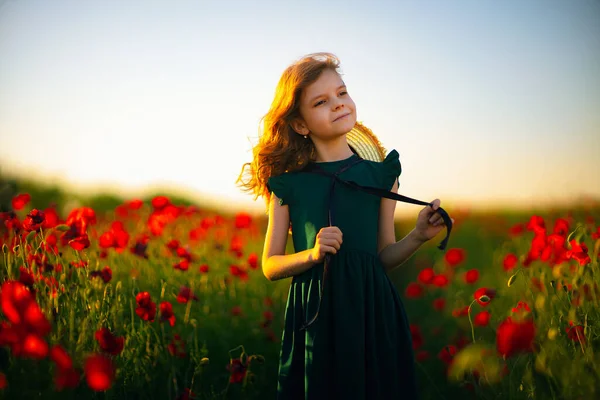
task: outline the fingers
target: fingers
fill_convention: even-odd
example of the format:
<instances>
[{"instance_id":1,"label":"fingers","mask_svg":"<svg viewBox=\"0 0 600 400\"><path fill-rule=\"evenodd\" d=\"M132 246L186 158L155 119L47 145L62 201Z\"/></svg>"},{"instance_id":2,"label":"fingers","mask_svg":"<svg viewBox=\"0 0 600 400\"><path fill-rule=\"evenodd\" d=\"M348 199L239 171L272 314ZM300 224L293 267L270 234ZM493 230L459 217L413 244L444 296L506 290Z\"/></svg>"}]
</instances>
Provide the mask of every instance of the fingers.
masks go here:
<instances>
[{"instance_id":1,"label":"fingers","mask_svg":"<svg viewBox=\"0 0 600 400\"><path fill-rule=\"evenodd\" d=\"M343 241L342 238L342 234L341 230L337 227L323 227L318 233L316 239L316 244L319 248L319 252L323 255L326 253L336 254L339 250Z\"/></svg>"},{"instance_id":2,"label":"fingers","mask_svg":"<svg viewBox=\"0 0 600 400\"><path fill-rule=\"evenodd\" d=\"M323 245L334 248L337 250L339 250L341 246L341 240L340 240L336 238L321 238L319 241L322 247Z\"/></svg>"},{"instance_id":3,"label":"fingers","mask_svg":"<svg viewBox=\"0 0 600 400\"><path fill-rule=\"evenodd\" d=\"M336 226L331 226L329 227L325 227L320 230L319 233L333 233L338 234L342 237L342 233L340 229Z\"/></svg>"},{"instance_id":4,"label":"fingers","mask_svg":"<svg viewBox=\"0 0 600 400\"><path fill-rule=\"evenodd\" d=\"M325 227L320 230L317 235L317 238L338 239L341 244L343 235L341 231L338 227Z\"/></svg>"},{"instance_id":5,"label":"fingers","mask_svg":"<svg viewBox=\"0 0 600 400\"><path fill-rule=\"evenodd\" d=\"M334 247L321 244L321 251L323 254L327 253L336 254L339 249Z\"/></svg>"},{"instance_id":6,"label":"fingers","mask_svg":"<svg viewBox=\"0 0 600 400\"><path fill-rule=\"evenodd\" d=\"M444 222L440 214L436 210L440 207L441 203L440 199L436 199L431 202L431 205L426 206L422 211L426 213L428 217L428 222L434 226L443 225Z\"/></svg>"}]
</instances>

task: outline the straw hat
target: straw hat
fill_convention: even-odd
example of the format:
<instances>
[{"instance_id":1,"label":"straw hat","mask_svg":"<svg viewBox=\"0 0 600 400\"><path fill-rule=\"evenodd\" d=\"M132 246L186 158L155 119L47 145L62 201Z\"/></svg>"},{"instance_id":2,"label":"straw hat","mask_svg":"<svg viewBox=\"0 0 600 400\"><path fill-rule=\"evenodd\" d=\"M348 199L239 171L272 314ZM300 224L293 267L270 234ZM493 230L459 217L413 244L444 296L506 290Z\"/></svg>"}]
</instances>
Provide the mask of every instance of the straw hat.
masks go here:
<instances>
[{"instance_id":1,"label":"straw hat","mask_svg":"<svg viewBox=\"0 0 600 400\"><path fill-rule=\"evenodd\" d=\"M356 121L355 127L346 135L349 146L363 159L373 161L380 162L384 160L386 156L386 151L372 131L361 123Z\"/></svg>"}]
</instances>

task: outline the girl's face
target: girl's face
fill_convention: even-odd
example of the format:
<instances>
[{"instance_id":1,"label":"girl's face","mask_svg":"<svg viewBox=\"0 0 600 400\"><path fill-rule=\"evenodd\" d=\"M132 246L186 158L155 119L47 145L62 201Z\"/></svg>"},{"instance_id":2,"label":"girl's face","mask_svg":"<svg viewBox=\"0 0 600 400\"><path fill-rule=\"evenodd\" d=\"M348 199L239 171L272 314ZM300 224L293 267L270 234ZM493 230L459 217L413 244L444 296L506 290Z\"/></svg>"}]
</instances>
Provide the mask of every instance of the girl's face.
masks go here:
<instances>
[{"instance_id":1,"label":"girl's face","mask_svg":"<svg viewBox=\"0 0 600 400\"><path fill-rule=\"evenodd\" d=\"M301 92L299 112L302 118L292 125L297 132L303 135L310 134L317 138L326 140L336 138L349 132L355 126L356 120L355 104L348 93L345 85L340 76L334 70L326 69L321 74L317 80L308 86Z\"/></svg>"}]
</instances>

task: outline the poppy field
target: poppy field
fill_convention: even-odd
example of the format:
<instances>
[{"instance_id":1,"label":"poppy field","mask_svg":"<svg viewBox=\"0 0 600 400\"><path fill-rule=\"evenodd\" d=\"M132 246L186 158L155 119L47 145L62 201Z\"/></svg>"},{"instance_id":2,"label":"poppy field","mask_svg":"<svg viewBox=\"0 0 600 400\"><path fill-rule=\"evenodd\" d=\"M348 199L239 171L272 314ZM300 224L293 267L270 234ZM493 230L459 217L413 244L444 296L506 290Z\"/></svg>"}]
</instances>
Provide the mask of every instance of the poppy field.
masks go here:
<instances>
[{"instance_id":1,"label":"poppy field","mask_svg":"<svg viewBox=\"0 0 600 400\"><path fill-rule=\"evenodd\" d=\"M270 282L263 276L260 263L267 218L253 216L242 211L229 214L179 202L161 194L147 199L129 199L107 208L74 203L46 204L27 191L16 192L0 215L0 398L83 399L258 399L275 397L278 356L289 280ZM423 246L410 260L390 273L409 315L422 399L600 399L600 289L599 284L600 204L591 202L576 209L548 210L537 213L477 213L444 205L456 221L446 253L435 248L442 235ZM413 220L397 221L398 240L414 226ZM288 239L288 252L294 251Z\"/></svg>"}]
</instances>

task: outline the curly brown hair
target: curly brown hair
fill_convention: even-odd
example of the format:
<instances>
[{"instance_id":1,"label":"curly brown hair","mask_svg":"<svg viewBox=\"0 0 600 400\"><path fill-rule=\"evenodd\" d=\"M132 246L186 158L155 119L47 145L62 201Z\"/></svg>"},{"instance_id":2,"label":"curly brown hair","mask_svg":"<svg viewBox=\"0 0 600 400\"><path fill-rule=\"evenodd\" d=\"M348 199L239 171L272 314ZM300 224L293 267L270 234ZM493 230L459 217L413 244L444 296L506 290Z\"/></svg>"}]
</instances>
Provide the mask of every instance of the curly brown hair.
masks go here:
<instances>
[{"instance_id":1,"label":"curly brown hair","mask_svg":"<svg viewBox=\"0 0 600 400\"><path fill-rule=\"evenodd\" d=\"M303 89L316 81L324 70L332 70L341 75L339 59L335 55L325 52L306 55L288 67L283 73L276 88L275 97L268 112L261 120L262 128L258 143L253 148L253 160L243 165L237 182L244 192L253 192L255 200L261 196L266 200L267 208L270 200L270 193L266 183L270 177L299 170L315 159L316 155L314 144L310 138L306 139L301 135L294 131L290 123L296 118L300 117L299 108L299 100ZM241 178L246 174L250 177L245 181Z\"/></svg>"}]
</instances>

